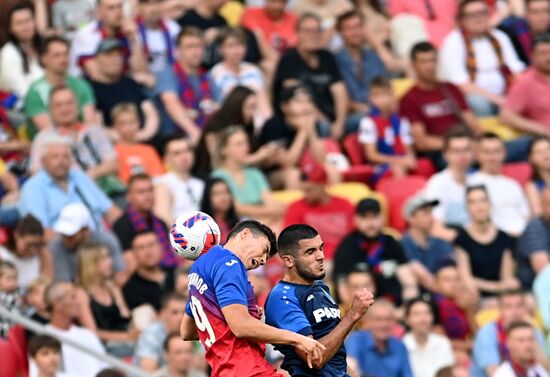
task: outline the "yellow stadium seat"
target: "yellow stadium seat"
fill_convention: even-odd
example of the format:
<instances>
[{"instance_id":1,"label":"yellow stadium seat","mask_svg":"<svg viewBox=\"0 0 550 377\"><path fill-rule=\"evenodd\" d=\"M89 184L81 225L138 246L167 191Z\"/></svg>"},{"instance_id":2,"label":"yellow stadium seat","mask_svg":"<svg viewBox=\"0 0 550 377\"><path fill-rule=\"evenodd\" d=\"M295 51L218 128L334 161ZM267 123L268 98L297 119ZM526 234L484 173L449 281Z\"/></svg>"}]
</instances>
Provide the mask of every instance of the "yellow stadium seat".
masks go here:
<instances>
[{"instance_id":1,"label":"yellow stadium seat","mask_svg":"<svg viewBox=\"0 0 550 377\"><path fill-rule=\"evenodd\" d=\"M231 27L235 27L239 26L242 15L244 12L244 8L243 4L237 1L233 0L228 2L221 8L220 13L227 22Z\"/></svg>"},{"instance_id":2,"label":"yellow stadium seat","mask_svg":"<svg viewBox=\"0 0 550 377\"><path fill-rule=\"evenodd\" d=\"M371 191L366 184L355 182L345 182L331 186L328 190L330 194L344 198L350 201L354 206L362 199L369 196Z\"/></svg>"},{"instance_id":3,"label":"yellow stadium seat","mask_svg":"<svg viewBox=\"0 0 550 377\"><path fill-rule=\"evenodd\" d=\"M408 78L398 78L400 79L395 79L391 80L392 88L396 97L400 98L413 86L414 82L412 79Z\"/></svg>"},{"instance_id":4,"label":"yellow stadium seat","mask_svg":"<svg viewBox=\"0 0 550 377\"><path fill-rule=\"evenodd\" d=\"M30 141L31 139L30 135L29 134L29 129L27 125L22 125L17 129L17 133L20 140L26 141Z\"/></svg>"},{"instance_id":5,"label":"yellow stadium seat","mask_svg":"<svg viewBox=\"0 0 550 377\"><path fill-rule=\"evenodd\" d=\"M489 323L490 322L497 320L499 316L499 310L497 309L486 309L479 311L475 316L475 320L479 328L480 328Z\"/></svg>"},{"instance_id":6,"label":"yellow stadium seat","mask_svg":"<svg viewBox=\"0 0 550 377\"><path fill-rule=\"evenodd\" d=\"M491 132L496 134L504 140L511 140L521 136L520 132L504 124L496 117L486 117L478 119L482 126L484 131Z\"/></svg>"},{"instance_id":7,"label":"yellow stadium seat","mask_svg":"<svg viewBox=\"0 0 550 377\"><path fill-rule=\"evenodd\" d=\"M279 191L274 191L272 194L273 198L278 201L287 204L289 204L293 202L302 198L304 193L300 190L277 190Z\"/></svg>"}]
</instances>

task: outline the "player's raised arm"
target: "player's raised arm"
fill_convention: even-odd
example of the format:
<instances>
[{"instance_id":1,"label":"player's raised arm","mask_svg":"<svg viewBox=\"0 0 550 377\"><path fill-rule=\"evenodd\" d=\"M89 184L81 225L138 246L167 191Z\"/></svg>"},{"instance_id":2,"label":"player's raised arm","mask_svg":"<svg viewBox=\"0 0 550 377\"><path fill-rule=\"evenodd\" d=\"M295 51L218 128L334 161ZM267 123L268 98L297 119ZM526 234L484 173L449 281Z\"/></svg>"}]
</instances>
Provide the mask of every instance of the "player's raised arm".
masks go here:
<instances>
[{"instance_id":1,"label":"player's raised arm","mask_svg":"<svg viewBox=\"0 0 550 377\"><path fill-rule=\"evenodd\" d=\"M268 325L250 315L246 306L239 304L232 304L222 308L222 312L226 321L232 332L238 338L242 338L254 341L273 344L284 344L294 346L300 353L310 368L323 362L323 354L326 350L326 347L313 339L290 331L278 329Z\"/></svg>"}]
</instances>

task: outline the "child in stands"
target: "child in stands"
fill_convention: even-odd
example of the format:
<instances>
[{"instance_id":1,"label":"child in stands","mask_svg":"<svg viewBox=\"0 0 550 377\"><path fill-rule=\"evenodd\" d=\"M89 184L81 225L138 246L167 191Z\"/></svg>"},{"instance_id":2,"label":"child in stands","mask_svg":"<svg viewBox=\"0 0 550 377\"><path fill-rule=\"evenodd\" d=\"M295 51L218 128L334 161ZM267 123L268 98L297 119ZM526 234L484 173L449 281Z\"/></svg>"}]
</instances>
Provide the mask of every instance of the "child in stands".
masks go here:
<instances>
[{"instance_id":1,"label":"child in stands","mask_svg":"<svg viewBox=\"0 0 550 377\"><path fill-rule=\"evenodd\" d=\"M22 305L22 300L21 293L17 285L17 270L12 263L4 261L5 262L0 262L0 305L8 310L19 310ZM12 324L8 319L2 318L0 321L0 338L6 338Z\"/></svg>"}]
</instances>

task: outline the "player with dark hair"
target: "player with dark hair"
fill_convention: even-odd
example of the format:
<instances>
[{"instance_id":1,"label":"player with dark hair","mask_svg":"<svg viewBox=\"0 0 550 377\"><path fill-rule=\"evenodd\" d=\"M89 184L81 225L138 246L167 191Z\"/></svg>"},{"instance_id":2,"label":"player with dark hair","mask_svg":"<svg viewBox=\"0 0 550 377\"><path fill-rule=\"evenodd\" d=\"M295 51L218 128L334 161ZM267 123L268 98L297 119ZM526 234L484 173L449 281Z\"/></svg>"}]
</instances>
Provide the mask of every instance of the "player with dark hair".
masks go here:
<instances>
[{"instance_id":1,"label":"player with dark hair","mask_svg":"<svg viewBox=\"0 0 550 377\"><path fill-rule=\"evenodd\" d=\"M252 287L247 278L247 270L253 270L265 264L268 258L277 252L275 235L268 227L256 221L248 220L237 224L229 234L227 243L223 247L219 245L212 248L196 260L189 273L189 298L180 331L184 340L194 340L199 339L206 349L206 359L212 369L212 377L237 376L241 377L256 376L282 377L264 358L264 343L285 344L303 354L309 365L320 363L325 347L312 339L294 332L278 329L264 324L260 319Z\"/></svg>"},{"instance_id":2,"label":"player with dark hair","mask_svg":"<svg viewBox=\"0 0 550 377\"><path fill-rule=\"evenodd\" d=\"M321 237L313 227L303 224L296 224L283 229L278 240L279 253L286 269L285 276L270 292L265 307L267 324L316 339L326 347L323 351L322 360L313 363L314 370L305 363L310 359L299 349L294 349L285 345L279 345L275 348L284 354L282 368L286 370L293 376L353 376L357 374L349 369L346 362L346 350L342 342L374 301L372 294L365 289L355 293L352 305L347 314L341 320L339 307L330 294L328 286L320 280L325 276L323 244Z\"/></svg>"}]
</instances>

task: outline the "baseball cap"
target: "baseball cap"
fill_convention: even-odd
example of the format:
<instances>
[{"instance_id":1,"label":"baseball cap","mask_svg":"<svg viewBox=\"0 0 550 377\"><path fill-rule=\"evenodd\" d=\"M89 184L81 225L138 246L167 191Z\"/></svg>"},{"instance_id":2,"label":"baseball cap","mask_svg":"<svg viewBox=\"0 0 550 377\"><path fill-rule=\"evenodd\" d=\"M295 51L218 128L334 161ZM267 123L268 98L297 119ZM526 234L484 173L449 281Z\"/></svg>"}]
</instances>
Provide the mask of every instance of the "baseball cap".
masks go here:
<instances>
[{"instance_id":1,"label":"baseball cap","mask_svg":"<svg viewBox=\"0 0 550 377\"><path fill-rule=\"evenodd\" d=\"M366 198L359 201L359 202L356 206L356 208L355 213L358 215L363 216L370 213L371 214L380 214L381 212L381 208L380 204L376 199L370 198Z\"/></svg>"},{"instance_id":2,"label":"baseball cap","mask_svg":"<svg viewBox=\"0 0 550 377\"><path fill-rule=\"evenodd\" d=\"M112 51L116 49L122 49L123 47L122 43L117 39L113 38L108 38L103 40L102 40L97 47L96 51L96 55L99 54Z\"/></svg>"},{"instance_id":3,"label":"baseball cap","mask_svg":"<svg viewBox=\"0 0 550 377\"><path fill-rule=\"evenodd\" d=\"M86 206L81 203L72 203L65 206L61 211L59 217L54 225L53 229L57 232L65 236L72 236L85 227L91 227L93 222L91 215Z\"/></svg>"},{"instance_id":4,"label":"baseball cap","mask_svg":"<svg viewBox=\"0 0 550 377\"><path fill-rule=\"evenodd\" d=\"M304 166L304 172L305 180L309 182L323 185L328 183L328 177L327 173L325 169L321 164L317 163L312 163Z\"/></svg>"},{"instance_id":5,"label":"baseball cap","mask_svg":"<svg viewBox=\"0 0 550 377\"><path fill-rule=\"evenodd\" d=\"M422 192L410 198L405 203L403 207L403 214L402 212L404 218L408 218L414 214L418 210L427 207L433 207L438 205L439 201L435 199L431 200L426 198Z\"/></svg>"}]
</instances>

